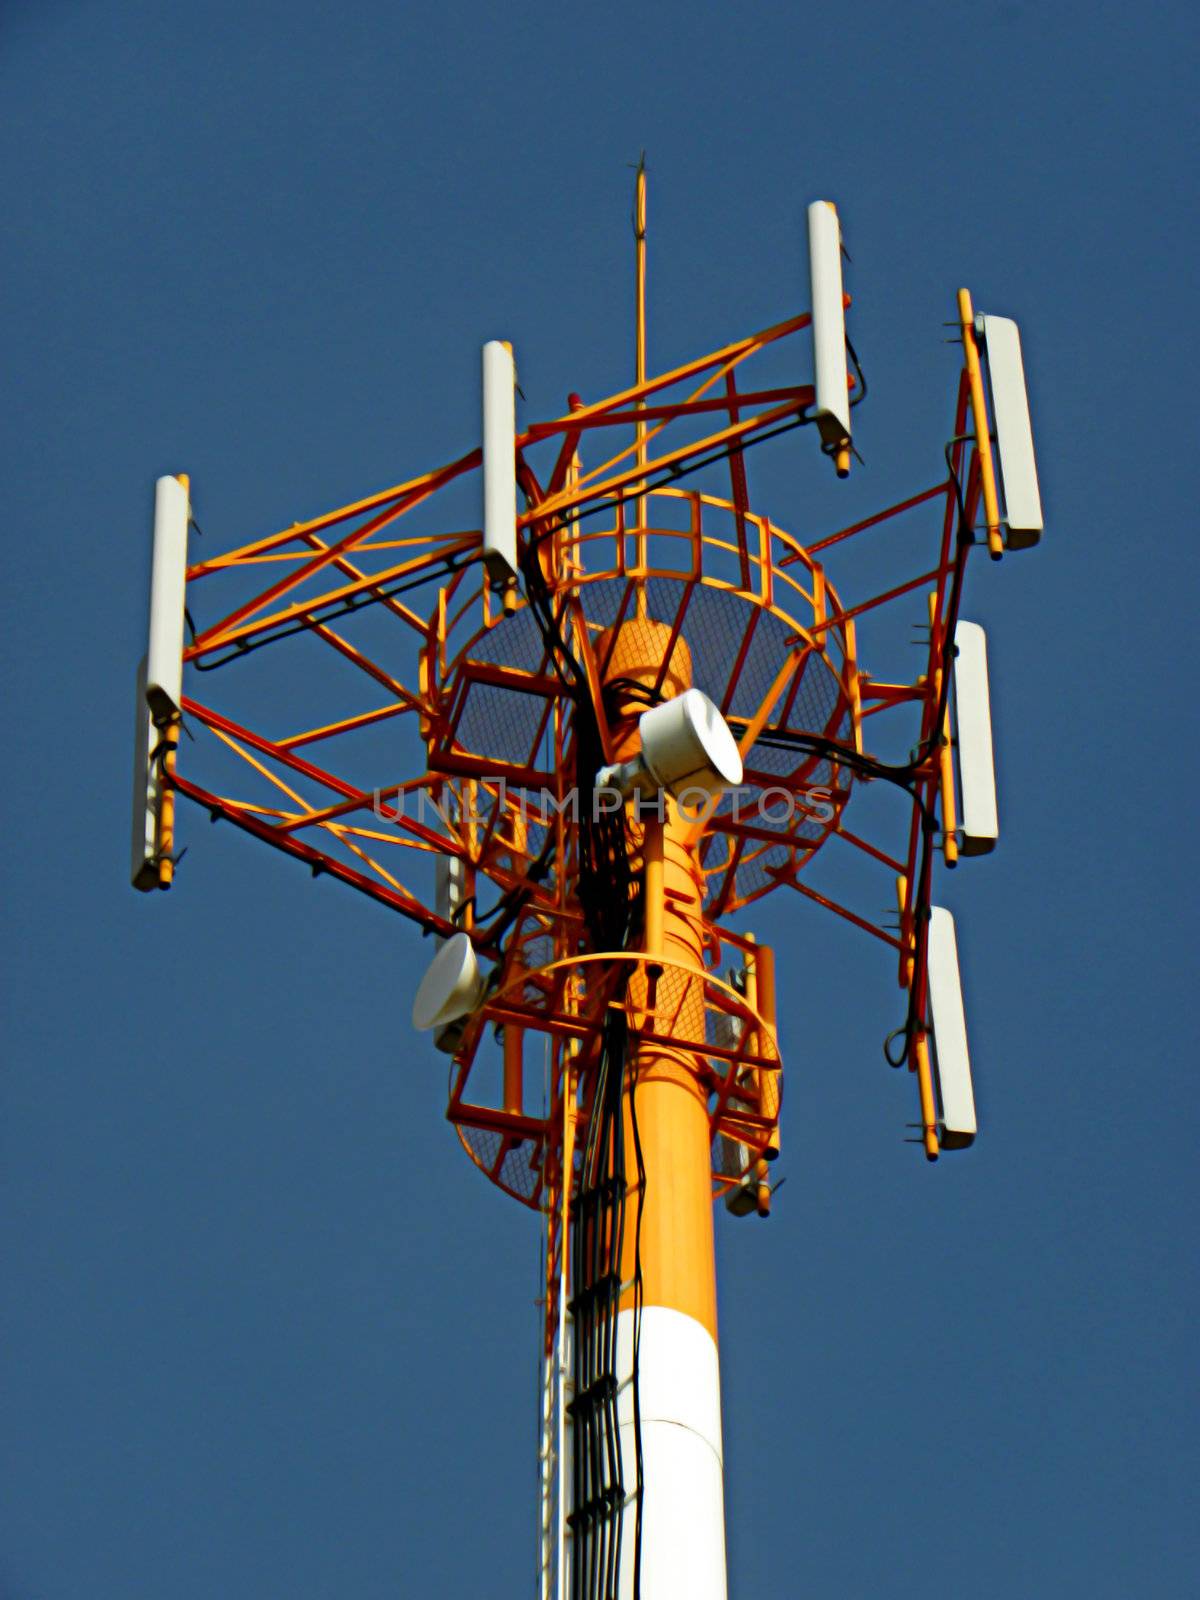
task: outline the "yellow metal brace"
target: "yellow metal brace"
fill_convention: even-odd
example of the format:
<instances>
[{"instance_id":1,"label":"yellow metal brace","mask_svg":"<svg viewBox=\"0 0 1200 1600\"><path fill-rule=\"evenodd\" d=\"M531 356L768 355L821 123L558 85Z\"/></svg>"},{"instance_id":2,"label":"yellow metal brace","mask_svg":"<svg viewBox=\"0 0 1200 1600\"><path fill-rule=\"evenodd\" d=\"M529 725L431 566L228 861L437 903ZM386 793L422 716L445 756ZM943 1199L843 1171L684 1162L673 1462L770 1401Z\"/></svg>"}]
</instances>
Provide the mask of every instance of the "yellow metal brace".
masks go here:
<instances>
[{"instance_id":1,"label":"yellow metal brace","mask_svg":"<svg viewBox=\"0 0 1200 1600\"><path fill-rule=\"evenodd\" d=\"M966 288L958 290L958 307L963 340L986 520L988 549L993 560L1001 560L1003 549L999 505L988 415L985 401L981 367L975 333L975 320L971 296Z\"/></svg>"}]
</instances>

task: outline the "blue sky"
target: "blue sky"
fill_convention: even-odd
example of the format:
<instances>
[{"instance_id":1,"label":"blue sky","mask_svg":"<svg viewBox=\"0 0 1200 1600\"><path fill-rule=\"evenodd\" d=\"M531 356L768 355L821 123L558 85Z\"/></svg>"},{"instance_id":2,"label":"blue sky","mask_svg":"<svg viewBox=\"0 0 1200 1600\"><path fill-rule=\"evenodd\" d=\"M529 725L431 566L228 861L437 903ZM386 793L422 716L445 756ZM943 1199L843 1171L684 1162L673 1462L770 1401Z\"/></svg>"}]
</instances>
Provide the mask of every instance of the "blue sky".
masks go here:
<instances>
[{"instance_id":1,"label":"blue sky","mask_svg":"<svg viewBox=\"0 0 1200 1600\"><path fill-rule=\"evenodd\" d=\"M146 901L126 886L130 705L144 616L151 483L160 472L190 471L197 519L218 548L402 480L475 442L480 340L513 338L531 417L623 385L630 365L630 163L649 153L651 366L669 365L803 307L803 204L820 194L838 201L853 259L854 337L872 383L858 438L867 466L842 488L788 439L751 459L753 504L795 532L828 530L936 480L950 423L956 352L941 342L959 284L1023 325L1049 530L1039 551L972 568L964 613L988 625L1003 813L1000 850L939 885L957 918L984 1129L973 1152L928 1167L902 1138L914 1099L878 1048L899 1017L890 960L794 897L742 922L783 950L787 1181L769 1225L718 1218L731 1595L1116 1597L1183 1594L1197 1558L1186 1485L1195 1468L1193 849L1194 544L1186 278L1198 242L1178 154L1195 98L1183 6L909 7L443 5L12 0L2 21L4 313L9 408L2 436L7 698L5 1064L0 1083L0 1588L3 1600L134 1600L530 1593L534 1555L536 1221L468 1168L443 1118L444 1062L409 1032L408 1006L424 946L401 920L190 814L177 890ZM864 592L883 555L836 574Z\"/></svg>"}]
</instances>

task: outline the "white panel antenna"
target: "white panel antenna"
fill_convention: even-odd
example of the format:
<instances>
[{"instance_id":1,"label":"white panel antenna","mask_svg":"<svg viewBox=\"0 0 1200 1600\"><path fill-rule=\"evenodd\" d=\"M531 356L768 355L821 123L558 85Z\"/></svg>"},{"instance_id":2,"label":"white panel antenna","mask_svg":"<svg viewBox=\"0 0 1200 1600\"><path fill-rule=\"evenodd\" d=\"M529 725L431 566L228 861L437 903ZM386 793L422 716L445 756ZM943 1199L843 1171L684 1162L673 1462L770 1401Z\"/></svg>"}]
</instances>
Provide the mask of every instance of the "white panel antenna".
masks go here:
<instances>
[{"instance_id":1,"label":"white panel antenna","mask_svg":"<svg viewBox=\"0 0 1200 1600\"><path fill-rule=\"evenodd\" d=\"M960 620L955 631L956 654L953 665L955 753L957 760L961 805L962 854L977 855L991 852L998 838L998 817L988 676L986 636L981 625Z\"/></svg>"},{"instance_id":2,"label":"white panel antenna","mask_svg":"<svg viewBox=\"0 0 1200 1600\"><path fill-rule=\"evenodd\" d=\"M515 367L511 344L492 340L482 347L483 444L482 451L484 506L483 547L485 565L493 588L506 589L518 578L517 557L515 447Z\"/></svg>"},{"instance_id":3,"label":"white panel antenna","mask_svg":"<svg viewBox=\"0 0 1200 1600\"><path fill-rule=\"evenodd\" d=\"M438 915L448 922L454 923L464 903L466 874L464 860L461 856L439 853L435 860L435 908Z\"/></svg>"},{"instance_id":4,"label":"white panel antenna","mask_svg":"<svg viewBox=\"0 0 1200 1600\"><path fill-rule=\"evenodd\" d=\"M460 931L446 939L435 955L420 984L412 1007L412 1024L418 1031L433 1031L436 1048L452 1055L461 1043L468 1019L482 1001L486 991L486 978L480 970L469 935Z\"/></svg>"},{"instance_id":5,"label":"white panel antenna","mask_svg":"<svg viewBox=\"0 0 1200 1600\"><path fill-rule=\"evenodd\" d=\"M932 906L928 934L928 984L934 1054L940 1112L939 1141L942 1149L964 1148L973 1143L977 1128L954 920L947 909Z\"/></svg>"},{"instance_id":6,"label":"white panel antenna","mask_svg":"<svg viewBox=\"0 0 1200 1600\"><path fill-rule=\"evenodd\" d=\"M742 1175L740 1179L724 1196L725 1207L732 1215L740 1217L754 1214L758 1211L757 1177L751 1167L747 1147L721 1134L723 1160L735 1164Z\"/></svg>"},{"instance_id":7,"label":"white panel antenna","mask_svg":"<svg viewBox=\"0 0 1200 1600\"><path fill-rule=\"evenodd\" d=\"M160 888L158 864L158 822L161 787L159 762L151 757L159 738L147 700L147 662L143 657L137 673L135 717L135 746L133 776L131 883L137 890L148 892Z\"/></svg>"},{"instance_id":8,"label":"white panel antenna","mask_svg":"<svg viewBox=\"0 0 1200 1600\"><path fill-rule=\"evenodd\" d=\"M1006 545L1009 549L1029 548L1039 541L1044 524L1018 325L1012 319L984 314L980 319L986 353L1007 534Z\"/></svg>"},{"instance_id":9,"label":"white panel antenna","mask_svg":"<svg viewBox=\"0 0 1200 1600\"><path fill-rule=\"evenodd\" d=\"M187 485L175 476L162 476L156 484L150 595L149 635L145 692L155 723L162 726L180 716L182 693L182 668L189 501Z\"/></svg>"},{"instance_id":10,"label":"white panel antenna","mask_svg":"<svg viewBox=\"0 0 1200 1600\"><path fill-rule=\"evenodd\" d=\"M825 447L833 452L847 450L851 437L841 250L841 230L836 210L830 202L814 201L807 208L815 382L816 394L814 416ZM839 465L839 476L847 475Z\"/></svg>"}]
</instances>

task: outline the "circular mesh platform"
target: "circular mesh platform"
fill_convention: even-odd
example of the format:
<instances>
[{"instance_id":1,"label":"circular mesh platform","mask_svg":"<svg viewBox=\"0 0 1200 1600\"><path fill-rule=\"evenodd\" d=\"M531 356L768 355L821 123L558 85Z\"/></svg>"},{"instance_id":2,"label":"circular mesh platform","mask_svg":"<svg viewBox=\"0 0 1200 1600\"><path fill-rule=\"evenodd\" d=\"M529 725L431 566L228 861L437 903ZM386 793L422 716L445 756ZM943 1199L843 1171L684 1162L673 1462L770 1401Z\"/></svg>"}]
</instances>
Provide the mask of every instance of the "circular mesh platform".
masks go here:
<instances>
[{"instance_id":1,"label":"circular mesh platform","mask_svg":"<svg viewBox=\"0 0 1200 1600\"><path fill-rule=\"evenodd\" d=\"M516 1027L563 1042L575 1053L581 1081L586 1082L590 1051L598 1040L606 1011L617 1005L627 1016L631 1071L640 1050L662 1047L687 1053L708 1100L713 1144L714 1191L719 1193L737 1181L765 1149L780 1108L782 1093L781 1062L774 1032L734 989L709 972L665 962L655 974L640 953L609 953L555 962L539 970L524 972L493 995L474 1020L452 1072L451 1114L465 1149L486 1176L515 1197L535 1206L541 1201L547 1144L560 1134L561 1108L550 1108L541 1124L520 1135L481 1124L485 1118L499 1122L494 1109L462 1102L461 1093L469 1078L473 1095L482 1096L497 1085L497 1028Z\"/></svg>"},{"instance_id":2,"label":"circular mesh platform","mask_svg":"<svg viewBox=\"0 0 1200 1600\"><path fill-rule=\"evenodd\" d=\"M843 629L826 621L838 611L837 599L802 549L773 526L746 513L736 539L737 513L729 503L675 489L647 495L652 520L687 522L684 528L657 525L635 535L619 527L566 535L548 579L565 641L598 682L606 681L605 641L621 631L623 651L644 627L648 657L662 653L664 632L685 645L693 682L719 706L739 735L776 689L765 725L745 755L745 784L738 793L725 795L709 823L702 851L708 914L720 915L757 898L797 871L826 838L850 792L849 772L786 746L787 739L810 733L845 742L854 736L851 685L855 671ZM504 848L480 854L480 869L506 885L514 880L514 844L527 861L535 859L546 839L540 791L563 787L562 754L570 744L570 707L559 668L551 661L534 614L528 605L478 626L479 610L467 600L450 629L447 664L435 689L444 719L440 759L478 775L484 807L525 806L518 836L500 815L490 816L482 834L505 841ZM793 669L781 687L776 680L790 661ZM628 564L630 549L641 555L641 564Z\"/></svg>"}]
</instances>

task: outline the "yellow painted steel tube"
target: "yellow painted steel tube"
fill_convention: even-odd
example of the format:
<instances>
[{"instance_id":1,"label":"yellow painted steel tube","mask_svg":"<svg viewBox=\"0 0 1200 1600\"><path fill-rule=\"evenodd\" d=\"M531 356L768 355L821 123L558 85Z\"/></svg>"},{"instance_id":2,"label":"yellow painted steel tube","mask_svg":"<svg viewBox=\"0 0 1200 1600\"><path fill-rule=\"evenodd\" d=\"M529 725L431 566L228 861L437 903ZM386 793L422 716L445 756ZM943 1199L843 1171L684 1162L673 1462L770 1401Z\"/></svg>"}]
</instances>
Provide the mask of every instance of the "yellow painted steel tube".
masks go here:
<instances>
[{"instance_id":1,"label":"yellow painted steel tube","mask_svg":"<svg viewBox=\"0 0 1200 1600\"><path fill-rule=\"evenodd\" d=\"M523 1110L523 1071L524 1029L507 1022L503 1031L503 1108L506 1113L520 1115ZM520 979L521 973L519 967L511 974L513 983Z\"/></svg>"},{"instance_id":2,"label":"yellow painted steel tube","mask_svg":"<svg viewBox=\"0 0 1200 1600\"><path fill-rule=\"evenodd\" d=\"M943 855L947 866L953 868L958 860L956 803L952 755L948 703L940 727L941 742L938 749L940 789L943 826ZM940 702L945 671L949 670L947 665L935 673L932 686L935 703ZM929 595L929 614L931 632L938 628L937 601L936 591ZM944 641L942 656L944 662L949 662L950 657Z\"/></svg>"},{"instance_id":3,"label":"yellow painted steel tube","mask_svg":"<svg viewBox=\"0 0 1200 1600\"><path fill-rule=\"evenodd\" d=\"M752 947L745 956L745 1000L754 1014L760 1014L761 1001L759 979L761 951L753 934L747 933L746 937ZM757 1214L762 1217L769 1216L771 1191L768 1176L768 1166L764 1154L755 1160L755 1197ZM761 1107L765 1075L764 1069L754 1068L751 1073ZM762 1054L763 1042L756 1029L749 1043L754 1052Z\"/></svg>"},{"instance_id":4,"label":"yellow painted steel tube","mask_svg":"<svg viewBox=\"0 0 1200 1600\"><path fill-rule=\"evenodd\" d=\"M975 335L973 306L969 291L963 288L958 291L958 304L979 462L989 550L992 559L1000 560L1003 550L999 504L988 414L985 399L981 365Z\"/></svg>"},{"instance_id":5,"label":"yellow painted steel tube","mask_svg":"<svg viewBox=\"0 0 1200 1600\"><path fill-rule=\"evenodd\" d=\"M926 1033L922 1029L915 1038L916 1071L919 1091L923 1131L923 1142L927 1158L931 1161L938 1159L939 1149L936 1109L932 1078L932 1071Z\"/></svg>"},{"instance_id":6,"label":"yellow painted steel tube","mask_svg":"<svg viewBox=\"0 0 1200 1600\"><path fill-rule=\"evenodd\" d=\"M756 948L756 960L757 1010L771 1031L772 1038L777 1038L777 1018L774 950L769 945L759 944ZM781 1151L780 1129L777 1109L769 1140L764 1149L764 1157L769 1161L776 1159Z\"/></svg>"},{"instance_id":7,"label":"yellow painted steel tube","mask_svg":"<svg viewBox=\"0 0 1200 1600\"><path fill-rule=\"evenodd\" d=\"M907 875L900 874L896 879L897 908L900 921L899 935L901 944L898 975L899 986L903 989L910 987L913 975L913 959L911 949L911 931L910 920L905 911L908 885Z\"/></svg>"},{"instance_id":8,"label":"yellow painted steel tube","mask_svg":"<svg viewBox=\"0 0 1200 1600\"><path fill-rule=\"evenodd\" d=\"M174 854L176 794L173 781L176 767L176 758L180 734L180 722L174 721L161 729L161 738L166 747L162 757L162 779L159 806L159 818L157 846L159 887L165 890L171 887L174 874Z\"/></svg>"},{"instance_id":9,"label":"yellow painted steel tube","mask_svg":"<svg viewBox=\"0 0 1200 1600\"><path fill-rule=\"evenodd\" d=\"M644 883L644 938L645 950L652 963L661 964L664 949L665 925L664 850L664 824L656 816L646 822L643 840Z\"/></svg>"},{"instance_id":10,"label":"yellow painted steel tube","mask_svg":"<svg viewBox=\"0 0 1200 1600\"><path fill-rule=\"evenodd\" d=\"M856 626L852 618L844 623L844 631L849 697L851 705L854 745L859 754L863 753L861 686L857 663L857 651Z\"/></svg>"}]
</instances>

